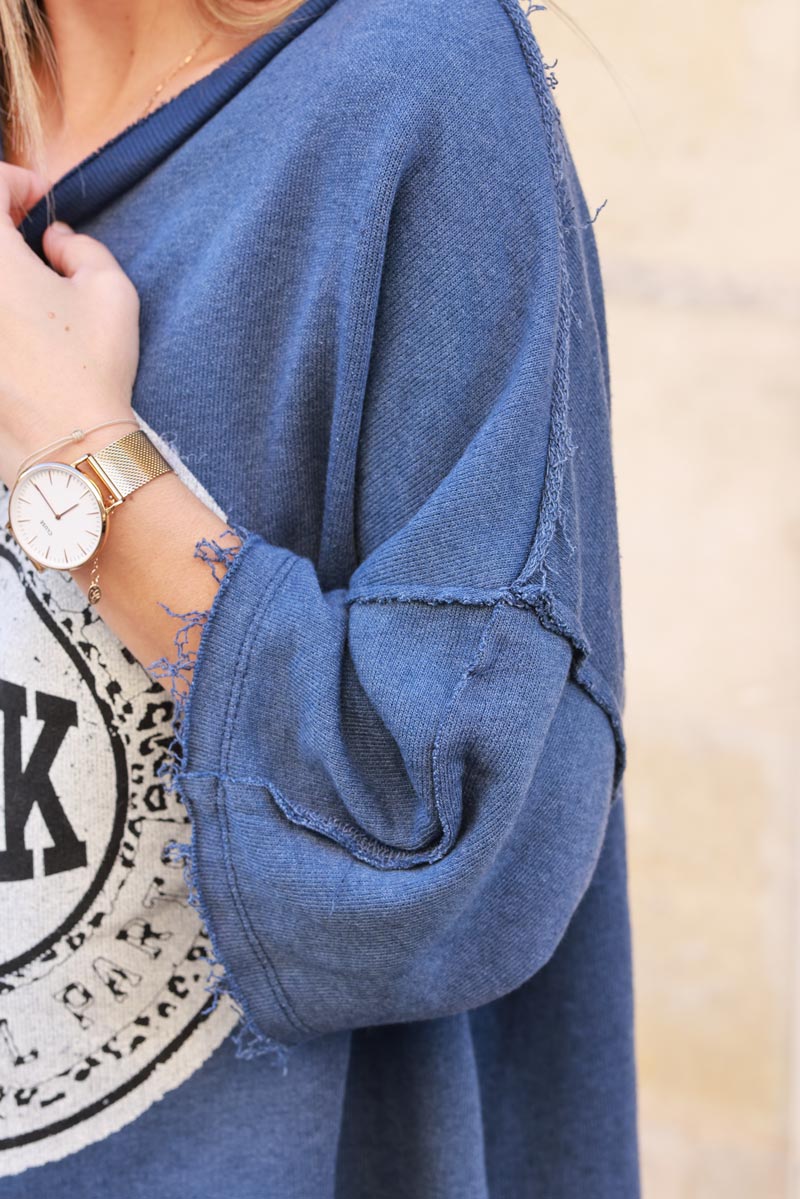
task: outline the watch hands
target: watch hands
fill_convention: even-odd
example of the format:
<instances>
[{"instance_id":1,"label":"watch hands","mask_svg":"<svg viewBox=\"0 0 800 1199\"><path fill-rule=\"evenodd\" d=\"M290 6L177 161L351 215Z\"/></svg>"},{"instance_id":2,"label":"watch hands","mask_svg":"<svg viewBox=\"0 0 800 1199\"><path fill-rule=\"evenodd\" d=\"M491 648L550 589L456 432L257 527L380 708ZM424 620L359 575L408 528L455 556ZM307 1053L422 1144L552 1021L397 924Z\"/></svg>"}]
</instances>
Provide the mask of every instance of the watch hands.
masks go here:
<instances>
[{"instance_id":1,"label":"watch hands","mask_svg":"<svg viewBox=\"0 0 800 1199\"><path fill-rule=\"evenodd\" d=\"M34 487L40 495L53 515L58 519L59 518L52 506L49 502L36 483L32 483Z\"/></svg>"},{"instance_id":2,"label":"watch hands","mask_svg":"<svg viewBox=\"0 0 800 1199\"><path fill-rule=\"evenodd\" d=\"M56 514L56 519L59 520L64 516L76 508L81 501L78 501L63 512Z\"/></svg>"}]
</instances>

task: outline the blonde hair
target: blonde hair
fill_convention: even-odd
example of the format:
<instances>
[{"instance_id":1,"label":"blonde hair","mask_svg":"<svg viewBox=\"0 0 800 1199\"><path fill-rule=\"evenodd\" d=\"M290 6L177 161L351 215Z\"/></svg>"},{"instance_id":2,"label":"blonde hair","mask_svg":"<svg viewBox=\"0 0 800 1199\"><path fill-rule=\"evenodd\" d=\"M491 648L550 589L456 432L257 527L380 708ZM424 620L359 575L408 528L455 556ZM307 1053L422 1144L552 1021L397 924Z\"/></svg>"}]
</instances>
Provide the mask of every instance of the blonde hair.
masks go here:
<instances>
[{"instance_id":1,"label":"blonde hair","mask_svg":"<svg viewBox=\"0 0 800 1199\"><path fill-rule=\"evenodd\" d=\"M6 134L14 151L34 167L41 167L43 155L43 134L40 110L40 93L35 74L35 66L39 64L57 83L58 67L43 0L0 0L0 102ZM252 34L254 38L274 27L300 6L303 0L190 0L202 23L210 29L240 35Z\"/></svg>"}]
</instances>

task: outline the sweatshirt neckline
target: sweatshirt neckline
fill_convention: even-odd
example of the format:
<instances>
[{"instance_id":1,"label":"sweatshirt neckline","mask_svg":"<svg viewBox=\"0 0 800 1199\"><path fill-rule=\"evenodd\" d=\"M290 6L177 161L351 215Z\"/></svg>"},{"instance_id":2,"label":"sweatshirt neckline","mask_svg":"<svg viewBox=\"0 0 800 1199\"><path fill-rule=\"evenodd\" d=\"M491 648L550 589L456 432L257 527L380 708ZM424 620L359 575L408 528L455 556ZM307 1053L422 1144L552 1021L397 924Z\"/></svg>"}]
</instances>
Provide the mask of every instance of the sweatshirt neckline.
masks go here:
<instances>
[{"instance_id":1,"label":"sweatshirt neckline","mask_svg":"<svg viewBox=\"0 0 800 1199\"><path fill-rule=\"evenodd\" d=\"M56 182L52 191L54 212L48 214L47 197L43 196L29 211L19 227L27 243L41 256L41 238L51 219L61 219L72 225L89 219L151 171L239 92L250 79L333 4L336 0L306 0L276 28L261 36L151 113L128 126L85 157ZM0 162L3 157L0 138Z\"/></svg>"}]
</instances>

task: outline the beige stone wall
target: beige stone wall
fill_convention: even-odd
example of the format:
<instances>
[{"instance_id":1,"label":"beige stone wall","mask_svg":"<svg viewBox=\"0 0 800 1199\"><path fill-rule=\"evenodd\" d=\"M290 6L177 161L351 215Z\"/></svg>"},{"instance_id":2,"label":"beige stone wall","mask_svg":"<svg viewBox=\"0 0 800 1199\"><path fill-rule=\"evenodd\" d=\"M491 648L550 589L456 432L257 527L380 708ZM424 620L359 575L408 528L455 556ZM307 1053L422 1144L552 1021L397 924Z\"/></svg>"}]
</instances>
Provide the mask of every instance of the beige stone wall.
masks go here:
<instances>
[{"instance_id":1,"label":"beige stone wall","mask_svg":"<svg viewBox=\"0 0 800 1199\"><path fill-rule=\"evenodd\" d=\"M798 744L798 488L798 258L798 4L793 0L705 0L700 4L561 1L607 58L619 87L593 53L551 13L534 16L534 29L549 58L559 56L557 97L591 207L609 201L596 226L607 285L628 673L626 721L630 750L627 795L634 932L644 1199L781 1199L799 1194L800 1072L798 993L798 768L791 740Z\"/></svg>"}]
</instances>

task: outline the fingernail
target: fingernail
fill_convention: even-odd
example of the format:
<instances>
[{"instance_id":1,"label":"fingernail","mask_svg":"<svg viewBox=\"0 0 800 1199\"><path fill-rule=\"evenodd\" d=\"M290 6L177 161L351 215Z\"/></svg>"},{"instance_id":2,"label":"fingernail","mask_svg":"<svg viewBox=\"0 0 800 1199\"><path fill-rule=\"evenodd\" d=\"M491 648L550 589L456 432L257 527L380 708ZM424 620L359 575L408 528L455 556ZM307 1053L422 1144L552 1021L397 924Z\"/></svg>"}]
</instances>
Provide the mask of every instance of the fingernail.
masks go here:
<instances>
[{"instance_id":1,"label":"fingernail","mask_svg":"<svg viewBox=\"0 0 800 1199\"><path fill-rule=\"evenodd\" d=\"M72 231L71 227L65 222L58 220L51 223L50 228L58 233L71 233Z\"/></svg>"}]
</instances>

